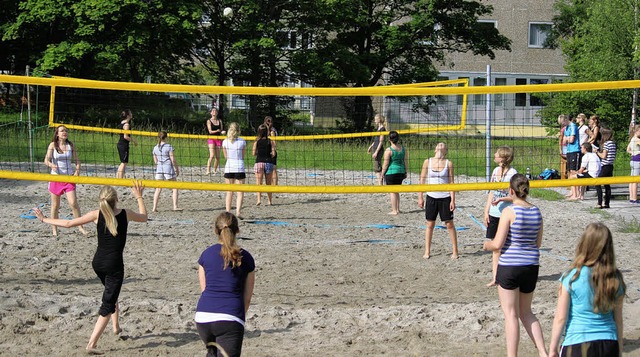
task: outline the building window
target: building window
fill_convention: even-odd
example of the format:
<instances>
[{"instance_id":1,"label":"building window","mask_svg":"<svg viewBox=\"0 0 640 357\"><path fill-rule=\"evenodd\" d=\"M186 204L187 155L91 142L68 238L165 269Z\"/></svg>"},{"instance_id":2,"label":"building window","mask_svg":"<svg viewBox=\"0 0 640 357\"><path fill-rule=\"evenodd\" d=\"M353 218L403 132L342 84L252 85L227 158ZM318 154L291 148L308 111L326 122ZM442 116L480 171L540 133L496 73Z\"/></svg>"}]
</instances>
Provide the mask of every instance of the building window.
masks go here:
<instances>
[{"instance_id":1,"label":"building window","mask_svg":"<svg viewBox=\"0 0 640 357\"><path fill-rule=\"evenodd\" d=\"M495 106L503 106L504 104L504 94L494 94L494 100ZM495 78L495 86L504 86L508 83L506 78Z\"/></svg>"},{"instance_id":2,"label":"building window","mask_svg":"<svg viewBox=\"0 0 640 357\"><path fill-rule=\"evenodd\" d=\"M518 107L525 107L527 103L527 94L525 93L516 93L515 96L515 106ZM515 84L518 85L526 85L527 83L527 79L525 78L516 78Z\"/></svg>"},{"instance_id":3,"label":"building window","mask_svg":"<svg viewBox=\"0 0 640 357\"><path fill-rule=\"evenodd\" d=\"M299 33L294 30L282 30L276 32L276 42L280 47L280 48L285 50L304 49L309 49L313 47L312 40L312 36L307 33Z\"/></svg>"},{"instance_id":4,"label":"building window","mask_svg":"<svg viewBox=\"0 0 640 357\"><path fill-rule=\"evenodd\" d=\"M476 27L481 31L484 33L491 31L492 31L497 28L497 21L493 20L478 20L477 24L476 22Z\"/></svg>"},{"instance_id":5,"label":"building window","mask_svg":"<svg viewBox=\"0 0 640 357\"><path fill-rule=\"evenodd\" d=\"M460 95L456 96L456 101L457 105L463 105L463 100L464 96L463 95ZM463 87L466 85L463 83L458 83L457 87ZM468 77L458 77L458 79L468 79Z\"/></svg>"},{"instance_id":6,"label":"building window","mask_svg":"<svg viewBox=\"0 0 640 357\"><path fill-rule=\"evenodd\" d=\"M478 95L474 95L474 105L481 106L481 105L485 105L486 101L486 94L476 94ZM473 82L473 86L486 86L486 78L474 78Z\"/></svg>"},{"instance_id":7,"label":"building window","mask_svg":"<svg viewBox=\"0 0 640 357\"><path fill-rule=\"evenodd\" d=\"M547 37L551 30L553 24L549 23L531 22L533 23L529 23L529 42L528 46L531 48L544 48Z\"/></svg>"},{"instance_id":8,"label":"building window","mask_svg":"<svg viewBox=\"0 0 640 357\"><path fill-rule=\"evenodd\" d=\"M543 106L544 104L541 98L532 93L530 96L529 105L533 107L536 106ZM550 80L546 79L530 79L530 84L548 84Z\"/></svg>"}]
</instances>

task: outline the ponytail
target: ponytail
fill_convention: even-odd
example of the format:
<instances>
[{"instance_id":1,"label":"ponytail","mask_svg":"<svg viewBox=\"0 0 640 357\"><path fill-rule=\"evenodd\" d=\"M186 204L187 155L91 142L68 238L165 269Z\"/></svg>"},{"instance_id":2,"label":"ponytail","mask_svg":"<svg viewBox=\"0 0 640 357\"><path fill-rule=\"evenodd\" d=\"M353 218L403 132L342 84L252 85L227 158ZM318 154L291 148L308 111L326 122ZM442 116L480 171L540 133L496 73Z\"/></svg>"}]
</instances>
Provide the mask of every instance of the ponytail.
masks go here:
<instances>
[{"instance_id":1,"label":"ponytail","mask_svg":"<svg viewBox=\"0 0 640 357\"><path fill-rule=\"evenodd\" d=\"M118 235L117 228L118 225L116 220L115 215L113 210L117 201L117 194L114 188L110 186L104 186L101 190L99 196L99 208L105 220L106 227L111 234L115 237Z\"/></svg>"},{"instance_id":2,"label":"ponytail","mask_svg":"<svg viewBox=\"0 0 640 357\"><path fill-rule=\"evenodd\" d=\"M222 212L217 218L215 224L215 232L218 237L218 239L222 246L220 254L223 258L224 262L223 270L224 269L231 265L232 269L241 266L241 257L240 248L237 244L236 238L236 234L239 233L238 220L234 215L228 212Z\"/></svg>"}]
</instances>

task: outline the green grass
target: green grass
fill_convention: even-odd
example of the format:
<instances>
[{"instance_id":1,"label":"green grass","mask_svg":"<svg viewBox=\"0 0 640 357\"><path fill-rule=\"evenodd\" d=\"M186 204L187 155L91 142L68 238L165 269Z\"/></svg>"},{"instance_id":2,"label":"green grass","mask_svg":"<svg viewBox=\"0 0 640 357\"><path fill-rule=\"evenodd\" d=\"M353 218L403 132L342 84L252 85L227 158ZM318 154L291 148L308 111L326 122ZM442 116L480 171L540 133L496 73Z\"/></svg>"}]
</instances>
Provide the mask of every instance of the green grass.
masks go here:
<instances>
[{"instance_id":1,"label":"green grass","mask_svg":"<svg viewBox=\"0 0 640 357\"><path fill-rule=\"evenodd\" d=\"M530 193L530 197L532 198L541 199L548 201L560 201L565 199L565 198L562 194L557 192L553 190L545 189L531 189Z\"/></svg>"},{"instance_id":2,"label":"green grass","mask_svg":"<svg viewBox=\"0 0 640 357\"><path fill-rule=\"evenodd\" d=\"M278 141L278 167L282 169L311 169L349 171L372 171L372 160L367 151L371 138L357 138L355 139L323 140ZM453 162L456 176L464 175L473 177L472 181L483 180L486 170L484 137L464 136L407 135L402 137L403 143L407 149L409 161L409 171L419 175L424 160L433 155L433 150L438 142L445 142L449 149L448 158ZM552 138L543 139L527 138L502 138L492 140L489 170L494 169L493 154L498 146L507 145L514 147L515 158L512 164L518 171L524 173L528 166L534 176L546 168L559 168L559 157L557 153L557 142ZM81 162L88 164L117 165L119 161L116 146L119 135L115 134L71 130L70 139L76 144ZM26 162L30 161L29 148L29 132L24 122L14 122L0 127L0 162ZM205 167L208 156L206 140L183 139L174 139L170 138L169 142L175 147L179 166ZM152 150L157 141L154 137L134 137L138 146L131 146L130 159L133 164L149 166L153 165ZM41 163L54 130L42 126L32 130L34 161ZM628 175L628 160L622 153L616 161L616 175ZM532 197L539 194L542 199L557 200L555 194L548 190L532 191ZM248 140L246 162L249 168L253 161L251 153L252 141ZM7 120L16 116L0 116L0 120ZM155 128L144 128L136 127L135 129L155 131Z\"/></svg>"},{"instance_id":3,"label":"green grass","mask_svg":"<svg viewBox=\"0 0 640 357\"><path fill-rule=\"evenodd\" d=\"M640 222L635 218L632 219L628 221L623 218L622 219L621 223L618 227L618 231L622 233L640 233Z\"/></svg>"},{"instance_id":4,"label":"green grass","mask_svg":"<svg viewBox=\"0 0 640 357\"><path fill-rule=\"evenodd\" d=\"M602 216L603 220L609 220L613 217L612 214L611 214L605 210L594 208L588 208L587 211L592 214L598 214Z\"/></svg>"}]
</instances>

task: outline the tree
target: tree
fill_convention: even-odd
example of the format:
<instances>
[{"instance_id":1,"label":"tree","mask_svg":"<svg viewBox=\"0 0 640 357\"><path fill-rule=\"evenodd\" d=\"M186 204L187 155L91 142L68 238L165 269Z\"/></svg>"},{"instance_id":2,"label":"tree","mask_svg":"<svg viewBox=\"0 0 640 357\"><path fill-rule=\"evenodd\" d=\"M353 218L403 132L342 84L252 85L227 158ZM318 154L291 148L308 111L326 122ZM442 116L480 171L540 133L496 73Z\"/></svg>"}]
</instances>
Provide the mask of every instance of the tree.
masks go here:
<instances>
[{"instance_id":1,"label":"tree","mask_svg":"<svg viewBox=\"0 0 640 357\"><path fill-rule=\"evenodd\" d=\"M195 40L194 36L201 16L200 2L195 0L131 0L127 1L105 0L83 0L79 1L63 0L26 0L19 3L18 13L13 22L3 27L3 41L24 42L35 56L31 60L40 70L56 74L92 79L121 80L143 82L148 75L158 81L176 81L179 70L191 60L189 54Z\"/></svg>"},{"instance_id":2,"label":"tree","mask_svg":"<svg viewBox=\"0 0 640 357\"><path fill-rule=\"evenodd\" d=\"M561 48L567 62L566 68L570 77L566 82L611 81L637 79L638 57L637 43L638 37L634 15L638 10L636 0L612 0L608 1L588 0L563 0L555 4L559 14L554 18L553 32L549 38L549 46L557 46ZM541 112L543 123L549 128L555 128L557 124L556 119L559 114L569 114L574 116L579 113L596 114L600 116L603 123L615 130L619 138L626 135L633 97L632 89L611 91L565 92L548 95L544 99L546 106Z\"/></svg>"},{"instance_id":3,"label":"tree","mask_svg":"<svg viewBox=\"0 0 640 357\"><path fill-rule=\"evenodd\" d=\"M317 7L313 23L319 24L313 34L313 47L297 52L292 59L292 67L302 80L317 86L350 86L359 87L376 85L388 74L389 84L434 81L437 77L436 63L448 65L446 55L452 52L468 52L482 56L495 57L494 50L510 50L511 41L502 35L494 27L488 30L477 25L478 17L490 14L493 7L473 1L446 0L325 0ZM370 128L373 115L371 97L356 97L345 101L347 117L343 125L345 130L362 131Z\"/></svg>"}]
</instances>

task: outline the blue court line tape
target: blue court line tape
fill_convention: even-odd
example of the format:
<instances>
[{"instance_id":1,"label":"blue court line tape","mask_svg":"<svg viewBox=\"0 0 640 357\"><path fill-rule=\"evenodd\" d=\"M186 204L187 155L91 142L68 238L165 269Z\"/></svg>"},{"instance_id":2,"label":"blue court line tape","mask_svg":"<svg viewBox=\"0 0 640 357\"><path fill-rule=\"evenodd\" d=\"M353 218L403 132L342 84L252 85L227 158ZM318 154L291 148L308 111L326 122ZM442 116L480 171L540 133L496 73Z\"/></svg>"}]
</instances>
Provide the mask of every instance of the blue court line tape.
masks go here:
<instances>
[{"instance_id":1,"label":"blue court line tape","mask_svg":"<svg viewBox=\"0 0 640 357\"><path fill-rule=\"evenodd\" d=\"M309 177L313 177L322 176L325 174L319 173L310 173L306 175Z\"/></svg>"},{"instance_id":2,"label":"blue court line tape","mask_svg":"<svg viewBox=\"0 0 640 357\"><path fill-rule=\"evenodd\" d=\"M280 221L273 221L251 220L246 221L246 223L261 225L288 226L293 227L310 226L322 228L330 228L334 227L339 228L364 228L387 229L409 227L417 228L422 229L426 229L426 226L407 226L388 224L372 224L364 226L358 226L338 225L336 226L328 224L297 224L288 222ZM456 227L456 231L461 231L469 229L468 227ZM437 226L434 228L441 229L446 229L446 226Z\"/></svg>"},{"instance_id":3,"label":"blue court line tape","mask_svg":"<svg viewBox=\"0 0 640 357\"><path fill-rule=\"evenodd\" d=\"M468 214L468 215L471 219L473 221L484 230L486 231L487 227L485 226L483 222L479 221L473 214L469 213ZM456 208L457 210L464 213L461 208L457 207Z\"/></svg>"},{"instance_id":4,"label":"blue court line tape","mask_svg":"<svg viewBox=\"0 0 640 357\"><path fill-rule=\"evenodd\" d=\"M19 217L25 219L35 219L38 217L34 214L33 209L29 209L28 211L20 215ZM37 208L42 208L46 206L46 203L42 203L42 204L37 205Z\"/></svg>"}]
</instances>

